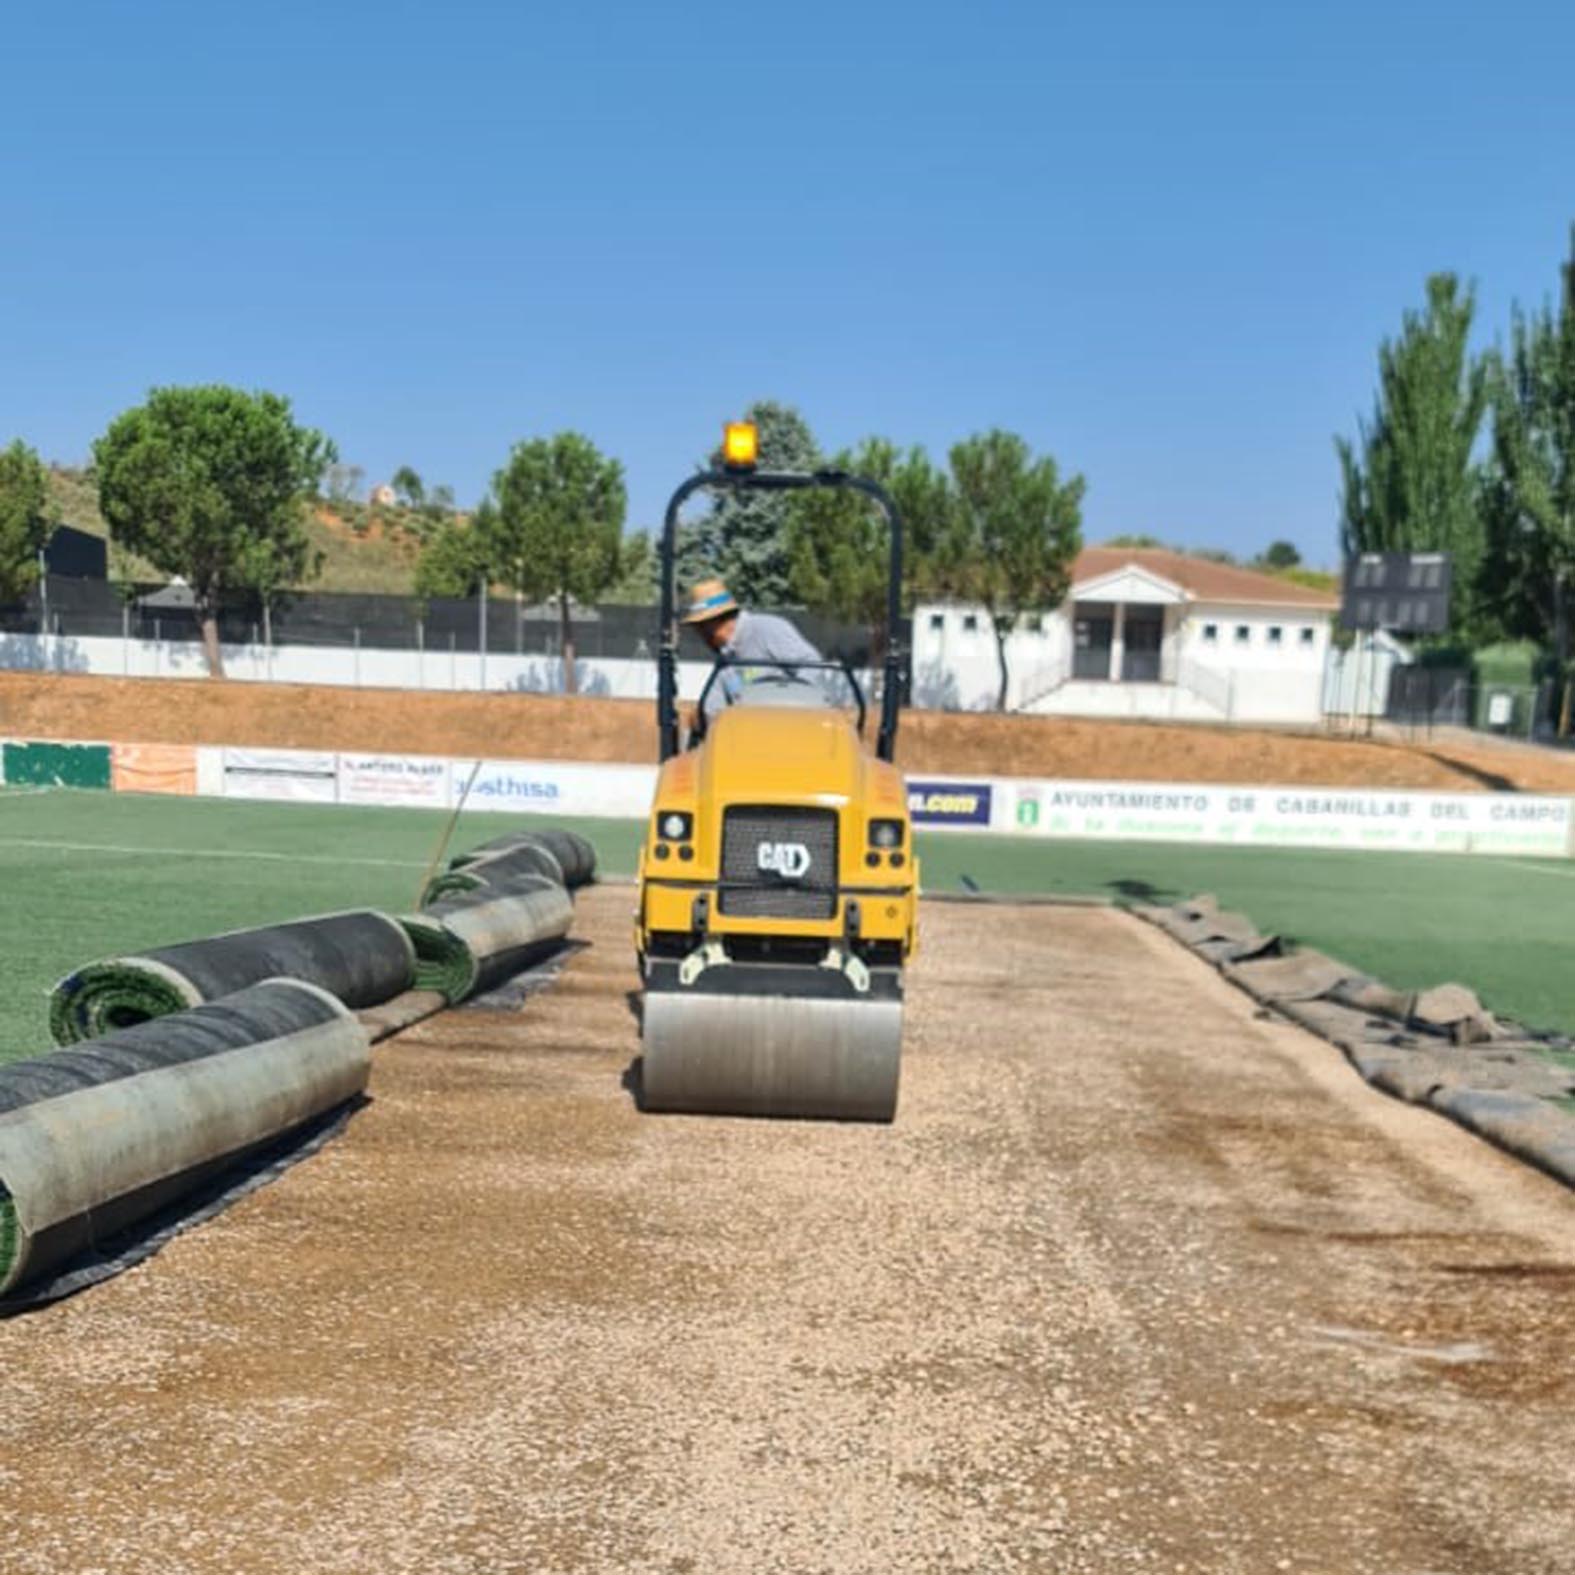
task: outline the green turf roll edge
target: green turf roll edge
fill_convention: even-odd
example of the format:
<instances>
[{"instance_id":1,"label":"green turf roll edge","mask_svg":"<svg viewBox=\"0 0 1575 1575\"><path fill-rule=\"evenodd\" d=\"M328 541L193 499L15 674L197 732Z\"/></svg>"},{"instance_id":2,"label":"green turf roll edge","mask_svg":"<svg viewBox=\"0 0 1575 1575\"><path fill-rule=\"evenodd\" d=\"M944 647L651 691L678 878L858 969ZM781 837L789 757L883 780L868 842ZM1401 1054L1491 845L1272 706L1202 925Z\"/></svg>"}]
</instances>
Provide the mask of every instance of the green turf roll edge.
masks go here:
<instances>
[{"instance_id":1,"label":"green turf roll edge","mask_svg":"<svg viewBox=\"0 0 1575 1575\"><path fill-rule=\"evenodd\" d=\"M112 959L83 966L73 977L73 989L57 988L50 999L49 1027L56 1044L64 1045L86 1040L197 1005L202 998L176 977L145 963Z\"/></svg>"},{"instance_id":2,"label":"green turf roll edge","mask_svg":"<svg viewBox=\"0 0 1575 1575\"><path fill-rule=\"evenodd\" d=\"M15 1203L9 1192L0 1187L0 1285L9 1282L20 1245L20 1232Z\"/></svg>"},{"instance_id":3,"label":"green turf roll edge","mask_svg":"<svg viewBox=\"0 0 1575 1575\"><path fill-rule=\"evenodd\" d=\"M422 894L422 905L426 906L448 896L464 894L480 890L485 887L486 881L469 868L456 868L442 873L433 879Z\"/></svg>"},{"instance_id":4,"label":"green turf roll edge","mask_svg":"<svg viewBox=\"0 0 1575 1575\"><path fill-rule=\"evenodd\" d=\"M438 920L418 915L404 915L399 920L414 947L416 959L413 989L439 992L452 1005L464 1000L475 985L479 972L478 963L469 946Z\"/></svg>"}]
</instances>

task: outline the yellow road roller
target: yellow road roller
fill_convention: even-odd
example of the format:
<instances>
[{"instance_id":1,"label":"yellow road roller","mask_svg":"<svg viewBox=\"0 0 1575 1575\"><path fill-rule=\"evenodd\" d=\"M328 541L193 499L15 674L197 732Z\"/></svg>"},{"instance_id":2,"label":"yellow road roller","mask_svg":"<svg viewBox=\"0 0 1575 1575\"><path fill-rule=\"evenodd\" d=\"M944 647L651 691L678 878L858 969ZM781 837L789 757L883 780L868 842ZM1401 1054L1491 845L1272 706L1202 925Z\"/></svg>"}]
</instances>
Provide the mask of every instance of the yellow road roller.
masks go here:
<instances>
[{"instance_id":1,"label":"yellow road roller","mask_svg":"<svg viewBox=\"0 0 1575 1575\"><path fill-rule=\"evenodd\" d=\"M640 861L636 941L643 983L641 1103L648 1110L890 1122L897 1105L903 1016L903 970L915 947L919 879L902 777L892 762L907 665L900 637L902 526L894 501L876 482L838 470L775 472L757 468L754 432L741 422L727 428L723 466L693 475L676 490L666 512L660 550L661 616L657 705L662 763ZM711 673L686 738L680 735L675 550L680 510L702 488L791 492L808 488L849 489L878 506L889 527L888 631L874 750L865 748L866 700L850 667L835 662L738 665L722 655ZM830 692L834 682L805 668L835 670L849 688L849 704ZM715 689L727 703L708 704Z\"/></svg>"}]
</instances>

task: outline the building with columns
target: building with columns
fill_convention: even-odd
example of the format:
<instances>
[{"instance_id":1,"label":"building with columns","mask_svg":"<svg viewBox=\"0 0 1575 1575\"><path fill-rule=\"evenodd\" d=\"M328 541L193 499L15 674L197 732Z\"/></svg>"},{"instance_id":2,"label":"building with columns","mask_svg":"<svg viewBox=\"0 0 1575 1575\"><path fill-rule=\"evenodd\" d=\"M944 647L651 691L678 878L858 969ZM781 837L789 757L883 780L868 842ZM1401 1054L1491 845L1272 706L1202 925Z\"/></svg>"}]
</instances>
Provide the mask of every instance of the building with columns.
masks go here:
<instances>
[{"instance_id":1,"label":"building with columns","mask_svg":"<svg viewBox=\"0 0 1575 1575\"><path fill-rule=\"evenodd\" d=\"M1045 714L1315 725L1321 719L1324 676L1337 597L1272 575L1167 550L1090 547L1074 563L1070 593L1060 608L1024 618L1007 640L1008 708ZM914 627L914 702L980 710L994 705L999 685L998 647L983 608L937 603L916 608Z\"/></svg>"}]
</instances>

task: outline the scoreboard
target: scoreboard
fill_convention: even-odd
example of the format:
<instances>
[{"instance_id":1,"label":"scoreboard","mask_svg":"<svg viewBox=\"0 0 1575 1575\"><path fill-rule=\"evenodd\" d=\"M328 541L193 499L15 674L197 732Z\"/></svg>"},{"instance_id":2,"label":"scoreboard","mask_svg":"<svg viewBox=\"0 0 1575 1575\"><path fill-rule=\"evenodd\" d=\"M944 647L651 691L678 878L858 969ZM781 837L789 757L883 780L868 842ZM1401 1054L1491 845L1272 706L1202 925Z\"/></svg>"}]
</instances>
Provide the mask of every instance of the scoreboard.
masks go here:
<instances>
[{"instance_id":1,"label":"scoreboard","mask_svg":"<svg viewBox=\"0 0 1575 1575\"><path fill-rule=\"evenodd\" d=\"M1340 622L1352 631L1386 630L1398 633L1419 634L1442 633L1448 629L1452 562L1447 552L1387 552L1351 555L1345 563Z\"/></svg>"}]
</instances>

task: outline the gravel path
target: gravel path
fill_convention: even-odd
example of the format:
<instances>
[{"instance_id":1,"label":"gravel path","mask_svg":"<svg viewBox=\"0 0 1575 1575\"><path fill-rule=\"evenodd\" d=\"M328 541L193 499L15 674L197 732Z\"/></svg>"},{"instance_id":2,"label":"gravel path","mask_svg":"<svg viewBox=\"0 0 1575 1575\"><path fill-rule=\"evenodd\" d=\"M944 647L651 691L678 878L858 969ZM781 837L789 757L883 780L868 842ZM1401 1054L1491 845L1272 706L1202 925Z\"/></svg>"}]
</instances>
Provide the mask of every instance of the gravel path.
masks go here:
<instances>
[{"instance_id":1,"label":"gravel path","mask_svg":"<svg viewBox=\"0 0 1575 1575\"><path fill-rule=\"evenodd\" d=\"M114 1284L0 1329L0 1567L15 1574L468 1575L534 1571L1352 1571L1523 1575L1575 1569L1575 1198L1436 1118L1373 1094L1321 1042L1251 1017L1250 1004L1156 933L1108 911L928 905L910 1005L903 1106L893 1129L639 1116L621 1079L635 1052L627 888L584 893L578 931L593 943L523 1014L449 1013L378 1049L371 1104L336 1145Z\"/></svg>"}]
</instances>

